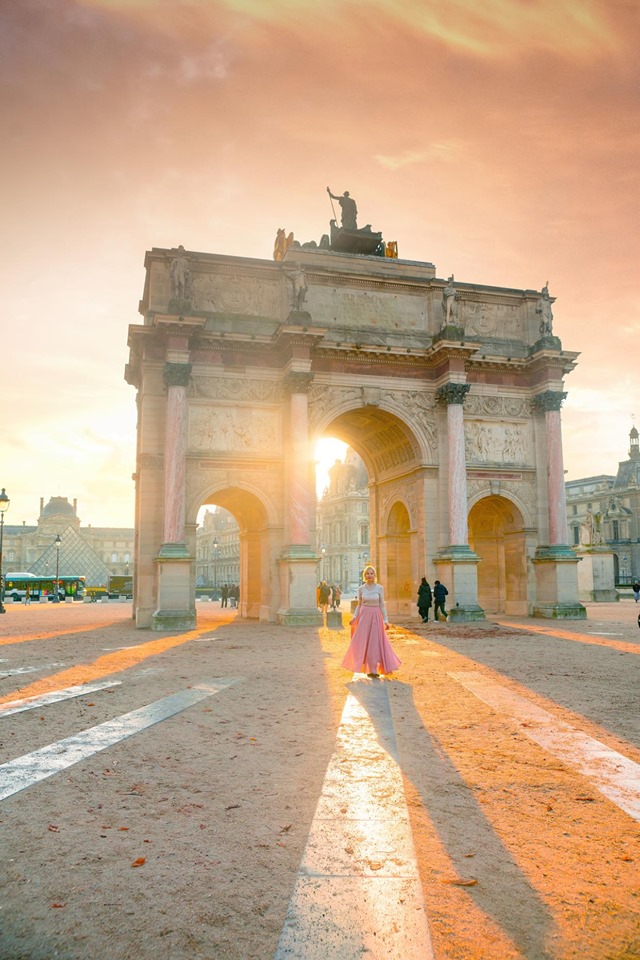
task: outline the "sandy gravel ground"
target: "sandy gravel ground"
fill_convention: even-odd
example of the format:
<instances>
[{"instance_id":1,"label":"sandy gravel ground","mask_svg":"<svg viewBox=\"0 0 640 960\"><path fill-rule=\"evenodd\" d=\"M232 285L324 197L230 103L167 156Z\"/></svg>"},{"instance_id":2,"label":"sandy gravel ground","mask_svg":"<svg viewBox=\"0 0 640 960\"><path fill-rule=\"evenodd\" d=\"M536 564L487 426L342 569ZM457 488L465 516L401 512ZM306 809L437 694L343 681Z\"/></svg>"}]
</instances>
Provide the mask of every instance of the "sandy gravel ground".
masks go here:
<instances>
[{"instance_id":1,"label":"sandy gravel ground","mask_svg":"<svg viewBox=\"0 0 640 960\"><path fill-rule=\"evenodd\" d=\"M233 678L238 682L168 718L0 801L0 960L260 960L274 956L351 679L339 666L348 642L348 632L245 623L213 604L201 604L197 629L181 635L134 630L128 604L10 605L0 621L0 764L208 681ZM640 631L636 620L640 607L627 600L617 604L589 606L589 621L557 623L520 618L468 625L420 624L417 617L393 624L389 635L403 667L387 683L410 817L436 959L498 958L620 960L640 957L640 846L637 821L599 791L592 781L527 736L526 722L491 708L451 675L477 673L640 764L639 673ZM104 689L4 716L8 704L94 681L106 681Z\"/></svg>"}]
</instances>

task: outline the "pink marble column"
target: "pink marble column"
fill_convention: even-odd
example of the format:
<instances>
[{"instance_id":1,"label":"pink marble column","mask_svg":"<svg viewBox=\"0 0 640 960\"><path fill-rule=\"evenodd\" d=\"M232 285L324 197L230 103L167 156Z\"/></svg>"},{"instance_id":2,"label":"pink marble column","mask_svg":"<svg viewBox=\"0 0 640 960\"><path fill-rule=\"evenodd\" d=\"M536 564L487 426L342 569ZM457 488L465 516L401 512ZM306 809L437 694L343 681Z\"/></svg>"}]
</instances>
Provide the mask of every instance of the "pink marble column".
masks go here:
<instances>
[{"instance_id":1,"label":"pink marble column","mask_svg":"<svg viewBox=\"0 0 640 960\"><path fill-rule=\"evenodd\" d=\"M310 456L308 426L308 400L307 393L311 380L311 375L303 373L290 373L285 380L285 386L290 390L288 471L289 491L288 513L289 517L289 545L308 545L310 540Z\"/></svg>"},{"instance_id":2,"label":"pink marble column","mask_svg":"<svg viewBox=\"0 0 640 960\"><path fill-rule=\"evenodd\" d=\"M548 508L549 518L549 545L567 545L566 494L565 490L560 408L567 393L559 391L547 391L534 398L535 405L545 412Z\"/></svg>"},{"instance_id":3,"label":"pink marble column","mask_svg":"<svg viewBox=\"0 0 640 960\"><path fill-rule=\"evenodd\" d=\"M185 530L186 456L187 450L187 432L188 416L187 387L192 365L184 363L166 363L164 373L165 381L167 385L167 399L165 445L164 530L164 543L183 543Z\"/></svg>"},{"instance_id":4,"label":"pink marble column","mask_svg":"<svg viewBox=\"0 0 640 960\"><path fill-rule=\"evenodd\" d=\"M447 404L448 458L448 496L450 545L468 545L467 490L463 404L465 397L471 386L463 383L449 383L438 389L436 396L439 402Z\"/></svg>"}]
</instances>

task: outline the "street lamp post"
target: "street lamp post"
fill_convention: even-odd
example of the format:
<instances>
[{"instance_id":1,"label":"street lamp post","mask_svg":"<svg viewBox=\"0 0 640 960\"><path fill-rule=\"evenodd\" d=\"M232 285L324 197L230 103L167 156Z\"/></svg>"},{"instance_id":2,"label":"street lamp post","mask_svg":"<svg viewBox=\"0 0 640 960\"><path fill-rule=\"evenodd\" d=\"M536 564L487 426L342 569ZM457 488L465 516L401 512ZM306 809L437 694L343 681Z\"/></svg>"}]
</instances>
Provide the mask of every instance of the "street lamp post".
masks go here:
<instances>
[{"instance_id":1,"label":"street lamp post","mask_svg":"<svg viewBox=\"0 0 640 960\"><path fill-rule=\"evenodd\" d=\"M55 603L60 603L59 591L58 593L59 564L60 548L62 541L58 533L54 542L56 549L56 570L53 601Z\"/></svg>"},{"instance_id":2,"label":"street lamp post","mask_svg":"<svg viewBox=\"0 0 640 960\"><path fill-rule=\"evenodd\" d=\"M3 540L4 514L9 507L10 503L10 499L6 494L5 488L2 488L0 495L0 614L6 613L4 605L4 592L5 582L3 572Z\"/></svg>"}]
</instances>

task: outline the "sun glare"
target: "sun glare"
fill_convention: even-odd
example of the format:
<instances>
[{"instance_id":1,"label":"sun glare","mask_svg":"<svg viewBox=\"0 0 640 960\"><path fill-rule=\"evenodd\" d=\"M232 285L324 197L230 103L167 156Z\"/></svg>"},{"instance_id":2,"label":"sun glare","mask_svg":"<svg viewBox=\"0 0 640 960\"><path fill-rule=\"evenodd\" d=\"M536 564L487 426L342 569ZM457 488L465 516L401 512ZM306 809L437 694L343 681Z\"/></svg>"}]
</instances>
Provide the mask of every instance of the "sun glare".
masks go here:
<instances>
[{"instance_id":1,"label":"sun glare","mask_svg":"<svg viewBox=\"0 0 640 960\"><path fill-rule=\"evenodd\" d=\"M334 464L336 460L344 461L348 445L342 441L334 438L323 438L316 443L315 452L316 474L316 492L318 497L321 497L323 492L329 483L329 470Z\"/></svg>"}]
</instances>

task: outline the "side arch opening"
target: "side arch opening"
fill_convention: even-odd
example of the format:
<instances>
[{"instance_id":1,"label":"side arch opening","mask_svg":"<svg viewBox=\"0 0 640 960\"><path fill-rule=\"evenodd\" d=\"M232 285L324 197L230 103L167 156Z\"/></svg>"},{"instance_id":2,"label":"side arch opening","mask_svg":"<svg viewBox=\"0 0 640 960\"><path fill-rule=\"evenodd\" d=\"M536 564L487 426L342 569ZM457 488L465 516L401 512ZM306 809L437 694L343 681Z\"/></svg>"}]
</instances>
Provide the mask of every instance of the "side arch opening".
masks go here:
<instances>
[{"instance_id":1,"label":"side arch opening","mask_svg":"<svg viewBox=\"0 0 640 960\"><path fill-rule=\"evenodd\" d=\"M522 514L515 504L503 497L493 495L479 500L469 512L469 545L481 559L478 568L478 603L488 614L504 613L514 615L527 615L527 573L524 522Z\"/></svg>"}]
</instances>

